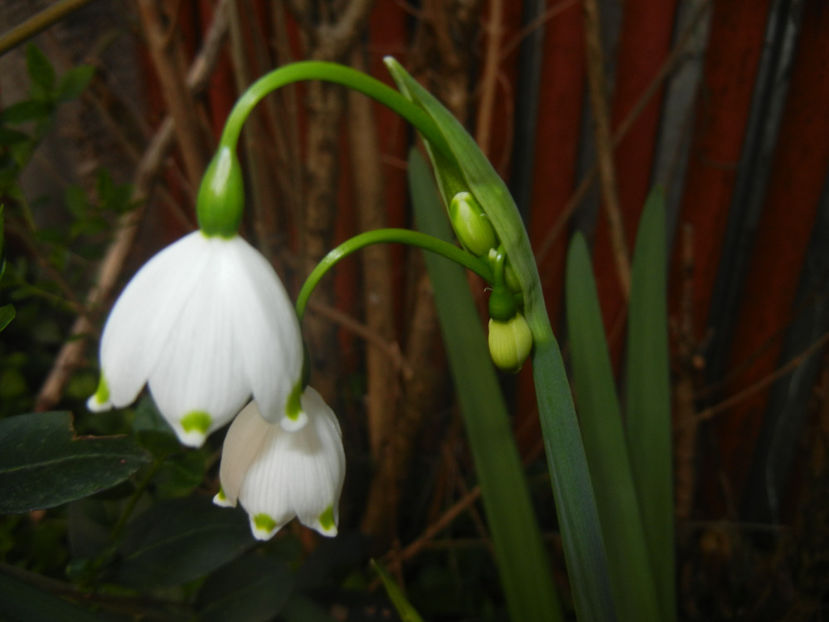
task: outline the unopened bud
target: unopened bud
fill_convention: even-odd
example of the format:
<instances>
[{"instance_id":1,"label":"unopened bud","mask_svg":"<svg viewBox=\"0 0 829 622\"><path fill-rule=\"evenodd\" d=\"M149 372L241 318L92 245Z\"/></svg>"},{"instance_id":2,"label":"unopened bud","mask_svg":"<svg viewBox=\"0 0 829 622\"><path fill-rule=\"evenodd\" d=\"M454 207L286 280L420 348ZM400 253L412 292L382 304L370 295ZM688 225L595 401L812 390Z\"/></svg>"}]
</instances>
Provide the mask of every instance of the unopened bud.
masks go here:
<instances>
[{"instance_id":1,"label":"unopened bud","mask_svg":"<svg viewBox=\"0 0 829 622\"><path fill-rule=\"evenodd\" d=\"M500 321L490 318L488 341L491 357L495 365L504 371L517 372L531 352L533 341L532 335L528 325L522 314L516 313L512 318L506 321Z\"/></svg>"},{"instance_id":2,"label":"unopened bud","mask_svg":"<svg viewBox=\"0 0 829 622\"><path fill-rule=\"evenodd\" d=\"M496 236L489 220L477 201L471 193L465 191L456 193L450 203L449 210L450 220L458 238L464 247L477 256L481 256L485 254L496 245Z\"/></svg>"}]
</instances>

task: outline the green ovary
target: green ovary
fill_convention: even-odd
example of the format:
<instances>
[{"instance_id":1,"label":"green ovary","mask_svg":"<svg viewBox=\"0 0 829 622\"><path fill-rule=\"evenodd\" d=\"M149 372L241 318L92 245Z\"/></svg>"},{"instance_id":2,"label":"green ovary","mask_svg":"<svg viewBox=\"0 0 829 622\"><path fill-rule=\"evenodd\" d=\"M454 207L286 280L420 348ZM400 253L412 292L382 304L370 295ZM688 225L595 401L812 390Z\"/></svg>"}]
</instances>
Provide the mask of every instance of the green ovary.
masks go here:
<instances>
[{"instance_id":1,"label":"green ovary","mask_svg":"<svg viewBox=\"0 0 829 622\"><path fill-rule=\"evenodd\" d=\"M180 423L184 432L201 432L202 434L206 434L212 421L211 415L204 411L192 411L183 416Z\"/></svg>"}]
</instances>

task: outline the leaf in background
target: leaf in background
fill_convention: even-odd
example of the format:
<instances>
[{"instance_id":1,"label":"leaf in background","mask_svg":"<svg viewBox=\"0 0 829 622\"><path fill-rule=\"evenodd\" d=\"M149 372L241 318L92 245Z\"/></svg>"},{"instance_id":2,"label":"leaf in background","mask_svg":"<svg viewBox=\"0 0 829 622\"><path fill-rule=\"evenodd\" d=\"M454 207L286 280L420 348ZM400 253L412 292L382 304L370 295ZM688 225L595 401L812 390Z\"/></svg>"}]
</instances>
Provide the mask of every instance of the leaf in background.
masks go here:
<instances>
[{"instance_id":1,"label":"leaf in background","mask_svg":"<svg viewBox=\"0 0 829 622\"><path fill-rule=\"evenodd\" d=\"M627 442L632 471L636 485L643 524L648 535L649 554L654 573L663 614L661 619L670 621L676 618L675 582L673 471L666 289L667 250L663 191L657 187L649 195L640 220L632 263L631 292L628 316L626 403L626 422Z\"/></svg>"},{"instance_id":2,"label":"leaf in background","mask_svg":"<svg viewBox=\"0 0 829 622\"><path fill-rule=\"evenodd\" d=\"M436 124L451 153L444 156L454 160L450 165L457 171L486 213L497 233L522 289L525 315L534 337L533 373L548 465L562 537L562 542L577 613L582 620L607 620L613 618L613 605L608 576L607 560L589 471L568 381L558 345L549 322L533 253L517 209L505 185L472 138L452 114L406 72L394 59L387 57L385 62L402 94L425 110ZM433 165L437 168L445 154L432 153Z\"/></svg>"},{"instance_id":3,"label":"leaf in background","mask_svg":"<svg viewBox=\"0 0 829 622\"><path fill-rule=\"evenodd\" d=\"M513 620L562 620L561 608L556 595L548 558L537 523L497 377L491 362L485 336L463 270L448 260L425 253L425 259L435 294L435 302L481 490L506 600ZM409 178L418 229L442 239L451 239L451 231L427 165L418 152L413 150L409 159Z\"/></svg>"},{"instance_id":4,"label":"leaf in background","mask_svg":"<svg viewBox=\"0 0 829 622\"><path fill-rule=\"evenodd\" d=\"M7 304L0 307L0 332L2 332L13 320L15 316L15 310L14 306L10 304Z\"/></svg>"},{"instance_id":5,"label":"leaf in background","mask_svg":"<svg viewBox=\"0 0 829 622\"><path fill-rule=\"evenodd\" d=\"M117 580L131 586L141 587L177 585L206 575L239 556L255 544L244 511L216 507L209 499L192 497L159 502L128 524L119 552L120 561L115 570Z\"/></svg>"},{"instance_id":6,"label":"leaf in background","mask_svg":"<svg viewBox=\"0 0 829 622\"><path fill-rule=\"evenodd\" d=\"M407 599L400 588L394 580L382 566L374 560L372 560L372 566L382 580L384 587L402 622L423 622L422 618Z\"/></svg>"},{"instance_id":7,"label":"leaf in background","mask_svg":"<svg viewBox=\"0 0 829 622\"><path fill-rule=\"evenodd\" d=\"M121 437L74 438L70 412L49 412L28 414L5 418L0 424L0 513L16 513L49 508L90 495L113 486L125 480L149 460L149 456L129 439Z\"/></svg>"},{"instance_id":8,"label":"leaf in background","mask_svg":"<svg viewBox=\"0 0 829 622\"><path fill-rule=\"evenodd\" d=\"M566 275L566 307L575 394L580 416L582 435L592 477L610 569L610 577L618 618L622 620L661 620L653 573L651 567L633 479L612 368L605 338L600 307L587 246L582 235L578 232L572 240L567 258Z\"/></svg>"},{"instance_id":9,"label":"leaf in background","mask_svg":"<svg viewBox=\"0 0 829 622\"><path fill-rule=\"evenodd\" d=\"M294 586L293 578L287 563L252 552L232 562L209 576L200 589L197 600L198 606L198 619L204 622L233 620L233 622L262 622L273 619L279 614L293 592Z\"/></svg>"},{"instance_id":10,"label":"leaf in background","mask_svg":"<svg viewBox=\"0 0 829 622\"><path fill-rule=\"evenodd\" d=\"M32 83L31 87L33 96L37 99L49 98L55 85L55 73L51 63L45 55L38 47L33 44L26 45L26 60L28 72Z\"/></svg>"},{"instance_id":11,"label":"leaf in background","mask_svg":"<svg viewBox=\"0 0 829 622\"><path fill-rule=\"evenodd\" d=\"M23 580L0 571L0 618L6 622L53 621L68 622L99 622L112 619L107 616L103 616L98 612L94 613L77 605L38 588Z\"/></svg>"},{"instance_id":12,"label":"leaf in background","mask_svg":"<svg viewBox=\"0 0 829 622\"><path fill-rule=\"evenodd\" d=\"M82 65L72 68L65 73L59 81L56 92L56 96L59 101L68 101L77 98L85 90L95 73L95 68L90 65Z\"/></svg>"}]
</instances>

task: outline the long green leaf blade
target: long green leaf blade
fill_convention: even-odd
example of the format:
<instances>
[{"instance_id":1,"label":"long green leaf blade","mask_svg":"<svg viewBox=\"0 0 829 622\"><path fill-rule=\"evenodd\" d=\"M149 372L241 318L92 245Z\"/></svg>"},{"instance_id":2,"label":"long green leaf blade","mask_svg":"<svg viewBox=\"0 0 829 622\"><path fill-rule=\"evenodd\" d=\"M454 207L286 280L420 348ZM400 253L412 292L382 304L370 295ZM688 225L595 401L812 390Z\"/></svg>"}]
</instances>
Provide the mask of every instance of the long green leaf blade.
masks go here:
<instances>
[{"instance_id":1,"label":"long green leaf blade","mask_svg":"<svg viewBox=\"0 0 829 622\"><path fill-rule=\"evenodd\" d=\"M619 620L660 620L658 601L633 480L611 363L605 340L601 314L587 246L582 236L578 233L572 241L567 258L566 303L575 392L581 419L581 428L595 492L610 569L610 579Z\"/></svg>"},{"instance_id":2,"label":"long green leaf blade","mask_svg":"<svg viewBox=\"0 0 829 622\"><path fill-rule=\"evenodd\" d=\"M562 616L546 552L531 504L526 482L495 372L490 360L485 338L463 269L445 259L427 254L426 264L435 292L435 301L480 486L488 523L492 535L502 583L511 617L514 621L535 620L561 620ZM451 239L451 231L427 166L416 151L409 157L409 175L417 225L422 231L444 239Z\"/></svg>"},{"instance_id":3,"label":"long green leaf blade","mask_svg":"<svg viewBox=\"0 0 829 622\"><path fill-rule=\"evenodd\" d=\"M606 555L586 458L559 348L551 328L531 247L517 209L504 183L461 124L427 91L422 87L393 59L387 58L386 63L401 92L428 112L445 139L452 154L442 154L430 149L434 166L456 167L447 177L462 181L477 199L493 225L520 283L524 302L524 313L534 337L533 371L545 448L562 536L562 540L576 611L581 620L607 621L614 618Z\"/></svg>"},{"instance_id":4,"label":"long green leaf blade","mask_svg":"<svg viewBox=\"0 0 829 622\"><path fill-rule=\"evenodd\" d=\"M676 619L673 478L672 444L666 289L666 252L664 198L663 192L657 188L650 193L641 217L633 258L628 326L626 404L626 421L627 443L645 531L648 535L649 554L657 585L664 621Z\"/></svg>"}]
</instances>

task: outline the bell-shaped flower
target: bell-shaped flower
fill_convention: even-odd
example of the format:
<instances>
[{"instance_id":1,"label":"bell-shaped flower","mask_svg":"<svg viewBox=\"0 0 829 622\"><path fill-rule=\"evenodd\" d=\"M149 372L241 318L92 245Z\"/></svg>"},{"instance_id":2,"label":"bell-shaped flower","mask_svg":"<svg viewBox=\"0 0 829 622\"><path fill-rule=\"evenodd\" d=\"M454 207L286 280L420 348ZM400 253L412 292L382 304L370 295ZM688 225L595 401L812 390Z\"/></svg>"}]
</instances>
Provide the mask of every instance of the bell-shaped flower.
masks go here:
<instances>
[{"instance_id":1,"label":"bell-shaped flower","mask_svg":"<svg viewBox=\"0 0 829 622\"><path fill-rule=\"evenodd\" d=\"M184 445L200 446L209 433L229 422L252 396L266 419L299 427L305 422L285 405L301 378L303 351L297 316L283 286L268 261L239 236L208 235L196 230L156 254L133 277L113 307L103 331L100 347L101 378L97 392L87 401L90 410L99 411L132 403L146 383L160 411ZM289 421L285 412L295 415Z\"/></svg>"},{"instance_id":2,"label":"bell-shaped flower","mask_svg":"<svg viewBox=\"0 0 829 622\"><path fill-rule=\"evenodd\" d=\"M326 536L336 536L339 515L338 505L345 474L345 457L339 424L333 412L313 388L307 387L300 399L302 408L307 417L307 424L299 430L289 431L281 426L268 423L260 415L256 402L251 402L239 414L229 428L224 443L220 471L221 489L214 499L215 504L225 507L234 507L238 501L248 514L253 535L260 540L268 540L295 516L305 525Z\"/></svg>"}]
</instances>

